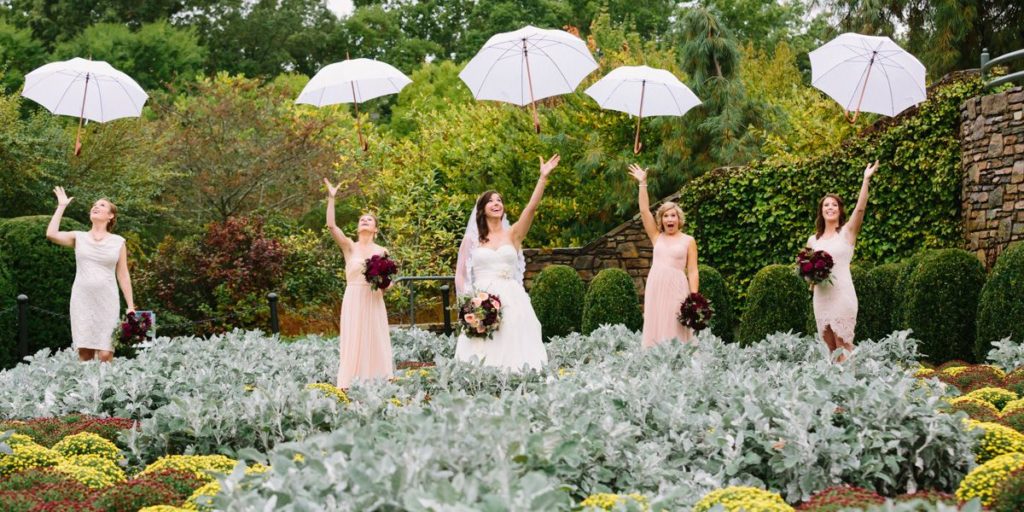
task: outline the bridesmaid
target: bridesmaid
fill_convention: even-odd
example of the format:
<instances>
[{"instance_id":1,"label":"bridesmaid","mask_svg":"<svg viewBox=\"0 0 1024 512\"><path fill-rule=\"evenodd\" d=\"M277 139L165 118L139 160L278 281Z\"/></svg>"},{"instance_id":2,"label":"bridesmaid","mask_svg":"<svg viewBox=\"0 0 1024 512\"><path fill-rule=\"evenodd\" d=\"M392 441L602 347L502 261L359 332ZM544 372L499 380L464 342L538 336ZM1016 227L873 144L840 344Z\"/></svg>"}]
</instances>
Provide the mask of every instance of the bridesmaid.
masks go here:
<instances>
[{"instance_id":1,"label":"bridesmaid","mask_svg":"<svg viewBox=\"0 0 1024 512\"><path fill-rule=\"evenodd\" d=\"M642 347L648 348L673 338L685 343L692 342L693 332L681 324L677 318L682 303L690 294L698 291L699 283L696 242L693 237L682 232L684 217L679 205L672 202L662 203L655 216L651 214L646 178L647 171L633 163L629 168L632 176L639 182L639 209L644 228L653 245L654 251L652 265L647 278L644 296L644 318L642 338Z\"/></svg>"},{"instance_id":2,"label":"bridesmaid","mask_svg":"<svg viewBox=\"0 0 1024 512\"><path fill-rule=\"evenodd\" d=\"M359 218L357 230L358 240L354 241L344 234L335 221L335 197L340 185L334 186L324 177L328 191L327 224L332 236L340 247L345 259L346 285L340 314L340 360L336 385L342 389L348 389L355 380L388 379L394 374L393 356L386 310L382 290L374 290L363 276L363 264L370 256L387 254L387 250L374 242L378 230L377 219L373 214L364 214Z\"/></svg>"},{"instance_id":3,"label":"bridesmaid","mask_svg":"<svg viewBox=\"0 0 1024 512\"><path fill-rule=\"evenodd\" d=\"M117 288L119 284L127 305L127 313L134 313L135 309L124 238L111 233L116 223L117 207L107 199L97 200L90 210L91 229L87 232L68 232L59 230L60 222L64 211L73 198L69 198L62 187L55 187L54 192L57 198L58 205L46 231L47 238L56 244L74 248L76 259L76 274L72 289L70 303L70 316L73 345L78 350L80 361L87 361L97 358L103 362L110 362L114 356L113 335L119 323L118 315L120 306Z\"/></svg>"},{"instance_id":4,"label":"bridesmaid","mask_svg":"<svg viewBox=\"0 0 1024 512\"><path fill-rule=\"evenodd\" d=\"M834 194L827 194L820 200L816 216L816 234L808 238L807 246L814 250L824 250L833 257L832 279L829 284L813 285L813 306L818 334L823 339L831 353L841 348L847 353L852 353L858 308L858 302L850 271L856 240L862 225L867 204L870 179L878 168L878 160L866 166L857 203L848 223L841 199ZM842 353L836 358L840 363L846 359L846 354Z\"/></svg>"}]
</instances>

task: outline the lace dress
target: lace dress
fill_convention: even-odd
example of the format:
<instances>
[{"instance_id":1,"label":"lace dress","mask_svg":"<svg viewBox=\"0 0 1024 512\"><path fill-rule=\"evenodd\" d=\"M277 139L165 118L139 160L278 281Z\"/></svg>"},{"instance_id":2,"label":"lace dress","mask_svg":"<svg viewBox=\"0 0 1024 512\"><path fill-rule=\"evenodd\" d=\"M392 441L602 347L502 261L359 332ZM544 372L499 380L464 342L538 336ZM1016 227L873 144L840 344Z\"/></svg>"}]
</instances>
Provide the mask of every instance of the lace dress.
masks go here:
<instances>
[{"instance_id":1,"label":"lace dress","mask_svg":"<svg viewBox=\"0 0 1024 512\"><path fill-rule=\"evenodd\" d=\"M815 250L823 250L833 257L833 267L831 273L831 283L814 285L813 306L818 334L822 337L826 327L830 327L835 334L845 342L853 343L858 311L858 302L850 270L850 266L854 253L854 246L852 236L844 226L836 235L817 239L812 235L808 241L808 246Z\"/></svg>"},{"instance_id":2,"label":"lace dress","mask_svg":"<svg viewBox=\"0 0 1024 512\"><path fill-rule=\"evenodd\" d=\"M125 239L117 235L109 234L101 241L97 241L87 232L75 231L76 274L71 293L70 304L70 316L73 347L113 352L113 335L118 326L120 305L115 270Z\"/></svg>"}]
</instances>

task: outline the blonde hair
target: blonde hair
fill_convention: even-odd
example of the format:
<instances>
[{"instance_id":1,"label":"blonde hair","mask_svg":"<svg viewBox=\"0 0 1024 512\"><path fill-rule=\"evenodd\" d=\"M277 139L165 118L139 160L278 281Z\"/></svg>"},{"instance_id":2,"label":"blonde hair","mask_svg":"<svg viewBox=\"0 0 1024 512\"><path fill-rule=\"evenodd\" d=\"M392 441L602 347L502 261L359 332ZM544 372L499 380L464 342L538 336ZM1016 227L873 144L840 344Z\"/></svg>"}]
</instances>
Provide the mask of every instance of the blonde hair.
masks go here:
<instances>
[{"instance_id":1,"label":"blonde hair","mask_svg":"<svg viewBox=\"0 0 1024 512\"><path fill-rule=\"evenodd\" d=\"M664 214L671 210L675 210L680 220L679 229L681 232L685 222L685 216L682 210L676 202L664 202L658 209L655 215L656 224L659 231L663 233L664 229L662 219Z\"/></svg>"},{"instance_id":2,"label":"blonde hair","mask_svg":"<svg viewBox=\"0 0 1024 512\"><path fill-rule=\"evenodd\" d=\"M377 215L374 211L367 210L360 214L359 218L365 216L369 216L374 219L374 224L376 231L373 235L375 239L380 233L381 229L379 219Z\"/></svg>"},{"instance_id":3,"label":"blonde hair","mask_svg":"<svg viewBox=\"0 0 1024 512\"><path fill-rule=\"evenodd\" d=\"M107 198L104 197L97 200L97 202L104 201L108 203L110 212L113 216L106 225L106 229L108 232L112 232L116 224L117 218L117 206Z\"/></svg>"}]
</instances>

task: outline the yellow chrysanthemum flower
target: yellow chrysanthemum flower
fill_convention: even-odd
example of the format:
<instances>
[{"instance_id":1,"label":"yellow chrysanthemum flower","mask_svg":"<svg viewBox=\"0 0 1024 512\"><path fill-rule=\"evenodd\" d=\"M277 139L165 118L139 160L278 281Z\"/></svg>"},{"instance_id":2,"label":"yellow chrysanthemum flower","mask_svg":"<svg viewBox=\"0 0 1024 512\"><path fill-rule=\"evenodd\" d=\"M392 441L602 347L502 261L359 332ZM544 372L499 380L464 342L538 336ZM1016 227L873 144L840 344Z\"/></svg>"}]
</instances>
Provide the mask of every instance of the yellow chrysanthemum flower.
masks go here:
<instances>
[{"instance_id":1,"label":"yellow chrysanthemum flower","mask_svg":"<svg viewBox=\"0 0 1024 512\"><path fill-rule=\"evenodd\" d=\"M1001 412L1004 415L1008 415L1012 413L1024 410L1024 399L1019 399L1008 402L1004 407Z\"/></svg>"},{"instance_id":2,"label":"yellow chrysanthemum flower","mask_svg":"<svg viewBox=\"0 0 1024 512\"><path fill-rule=\"evenodd\" d=\"M121 459L121 452L115 444L104 438L96 434L89 432L82 432L64 438L53 446L53 450L66 457L78 455L96 455L114 461Z\"/></svg>"},{"instance_id":3,"label":"yellow chrysanthemum flower","mask_svg":"<svg viewBox=\"0 0 1024 512\"><path fill-rule=\"evenodd\" d=\"M184 509L196 511L212 511L213 507L209 505L211 498L217 495L220 491L220 486L218 482L213 481L197 489L187 500L183 505Z\"/></svg>"},{"instance_id":4,"label":"yellow chrysanthemum flower","mask_svg":"<svg viewBox=\"0 0 1024 512\"><path fill-rule=\"evenodd\" d=\"M977 464L982 464L996 457L1009 453L1024 452L1024 435L1009 427L991 422L980 422L968 419L965 425L968 431L978 427L984 431L984 435L978 442L974 450Z\"/></svg>"},{"instance_id":5,"label":"yellow chrysanthemum flower","mask_svg":"<svg viewBox=\"0 0 1024 512\"><path fill-rule=\"evenodd\" d=\"M706 495L695 505L693 512L705 512L711 509L716 505L721 505L726 512L748 512L752 511L765 512L794 512L794 508L789 505L776 493L752 487L734 486L723 489L716 490Z\"/></svg>"},{"instance_id":6,"label":"yellow chrysanthemum flower","mask_svg":"<svg viewBox=\"0 0 1024 512\"><path fill-rule=\"evenodd\" d=\"M598 493L589 496L579 504L580 507L587 508L596 508L604 510L612 510L618 505L625 505L630 502L636 503L642 511L649 511L650 509L647 498L637 493L625 494Z\"/></svg>"},{"instance_id":7,"label":"yellow chrysanthemum flower","mask_svg":"<svg viewBox=\"0 0 1024 512\"><path fill-rule=\"evenodd\" d=\"M973 391L963 396L983 400L992 404L998 409L1002 409L1007 403L1018 399L1017 394L1012 391L1000 388L988 387L984 387Z\"/></svg>"},{"instance_id":8,"label":"yellow chrysanthemum flower","mask_svg":"<svg viewBox=\"0 0 1024 512\"><path fill-rule=\"evenodd\" d=\"M956 492L957 498L962 501L968 501L975 498L979 498L985 507L991 506L994 502L998 490L1008 476L1013 472L1024 467L1024 453L1008 453L993 458L971 471L961 482Z\"/></svg>"},{"instance_id":9,"label":"yellow chrysanthemum flower","mask_svg":"<svg viewBox=\"0 0 1024 512\"><path fill-rule=\"evenodd\" d=\"M311 383L306 386L306 389L317 390L325 394L326 396L335 398L339 403L348 404L350 401L345 392L333 385L325 383Z\"/></svg>"},{"instance_id":10,"label":"yellow chrysanthemum flower","mask_svg":"<svg viewBox=\"0 0 1024 512\"><path fill-rule=\"evenodd\" d=\"M229 474L233 469L237 461L222 455L171 455L162 457L145 468L138 476L156 472L165 469L174 469L189 472L206 481L214 480L210 473L216 473Z\"/></svg>"},{"instance_id":11,"label":"yellow chrysanthemum flower","mask_svg":"<svg viewBox=\"0 0 1024 512\"><path fill-rule=\"evenodd\" d=\"M32 442L27 443L21 443L11 447L13 453L9 454L0 455L0 476L4 476L29 469L57 466L62 460L62 457L55 451Z\"/></svg>"},{"instance_id":12,"label":"yellow chrysanthemum flower","mask_svg":"<svg viewBox=\"0 0 1024 512\"><path fill-rule=\"evenodd\" d=\"M189 509L168 505L156 505L139 509L138 512L189 512Z\"/></svg>"},{"instance_id":13,"label":"yellow chrysanthemum flower","mask_svg":"<svg viewBox=\"0 0 1024 512\"><path fill-rule=\"evenodd\" d=\"M114 483L126 481L126 476L123 470L113 461L100 455L90 454L88 455L74 455L66 458L58 467L66 465L90 468L98 471Z\"/></svg>"},{"instance_id":14,"label":"yellow chrysanthemum flower","mask_svg":"<svg viewBox=\"0 0 1024 512\"><path fill-rule=\"evenodd\" d=\"M962 396L946 400L946 402L952 406L963 405L975 405L990 411L997 416L1001 413L998 408L990 402L981 399L976 397L968 396Z\"/></svg>"}]
</instances>

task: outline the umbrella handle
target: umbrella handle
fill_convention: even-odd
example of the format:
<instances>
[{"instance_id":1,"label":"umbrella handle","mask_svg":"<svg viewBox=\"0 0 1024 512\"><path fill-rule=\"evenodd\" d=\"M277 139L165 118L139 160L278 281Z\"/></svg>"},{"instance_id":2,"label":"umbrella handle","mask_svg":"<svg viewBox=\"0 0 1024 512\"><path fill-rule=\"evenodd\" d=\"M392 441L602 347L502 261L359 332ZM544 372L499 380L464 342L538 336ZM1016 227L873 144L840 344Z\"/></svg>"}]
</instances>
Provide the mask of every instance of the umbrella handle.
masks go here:
<instances>
[{"instance_id":1,"label":"umbrella handle","mask_svg":"<svg viewBox=\"0 0 1024 512\"><path fill-rule=\"evenodd\" d=\"M528 55L526 39L522 39L523 47L523 56L526 66L528 78L528 85L531 101L531 107L534 126L535 131L537 134L541 133L541 128L532 86L532 78Z\"/></svg>"},{"instance_id":2,"label":"umbrella handle","mask_svg":"<svg viewBox=\"0 0 1024 512\"><path fill-rule=\"evenodd\" d=\"M354 86L354 81L350 83L352 91L353 103L354 107L357 126L357 132L361 148L364 152L368 151L368 144L363 135L361 131L361 120L359 115L358 106L358 102L356 96L356 92Z\"/></svg>"},{"instance_id":3,"label":"umbrella handle","mask_svg":"<svg viewBox=\"0 0 1024 512\"><path fill-rule=\"evenodd\" d=\"M76 135L76 140L74 148L74 156L80 156L82 148L81 135L84 122L84 109L86 101L89 79L90 77L88 73L86 75L83 93L83 96L80 113L80 120Z\"/></svg>"},{"instance_id":4,"label":"umbrella handle","mask_svg":"<svg viewBox=\"0 0 1024 512\"><path fill-rule=\"evenodd\" d=\"M855 124L860 112L862 102L864 97L875 58L878 52L874 52L870 61L869 64L862 89L855 112L851 118L848 111L844 109L844 115L850 124Z\"/></svg>"},{"instance_id":5,"label":"umbrella handle","mask_svg":"<svg viewBox=\"0 0 1024 512\"><path fill-rule=\"evenodd\" d=\"M633 150L635 156L641 152L643 146L640 140L640 129L642 117L642 112L644 100L646 80L642 81L641 94L637 121L635 133L634 147Z\"/></svg>"}]
</instances>

